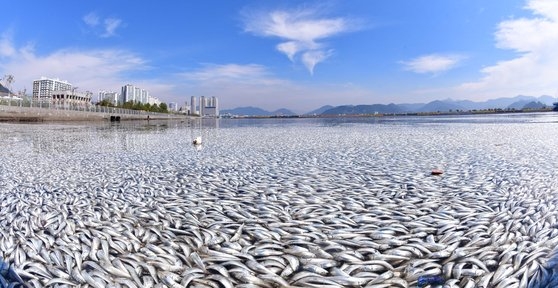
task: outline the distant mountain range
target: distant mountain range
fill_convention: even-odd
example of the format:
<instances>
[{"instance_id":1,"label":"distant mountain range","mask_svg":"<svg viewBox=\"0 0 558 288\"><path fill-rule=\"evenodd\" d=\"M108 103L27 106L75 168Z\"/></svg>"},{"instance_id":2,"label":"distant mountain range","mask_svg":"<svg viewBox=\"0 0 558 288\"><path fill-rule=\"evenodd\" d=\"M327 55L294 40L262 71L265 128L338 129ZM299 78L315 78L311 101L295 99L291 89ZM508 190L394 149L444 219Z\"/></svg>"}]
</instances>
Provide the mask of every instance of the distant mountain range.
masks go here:
<instances>
[{"instance_id":1,"label":"distant mountain range","mask_svg":"<svg viewBox=\"0 0 558 288\"><path fill-rule=\"evenodd\" d=\"M319 115L326 111L331 109L335 107L332 106L330 105L326 105L319 108L306 113L304 114L309 115Z\"/></svg>"},{"instance_id":2,"label":"distant mountain range","mask_svg":"<svg viewBox=\"0 0 558 288\"><path fill-rule=\"evenodd\" d=\"M306 113L303 115L344 115L399 113L453 112L492 109L511 109L515 110L530 109L540 109L549 106L553 106L553 102L557 102L556 98L546 95L538 97L520 95L515 97L493 99L481 102L477 102L466 100L460 100L458 101L450 99L442 100L437 100L426 103L383 104L361 105L324 106ZM285 108L270 112L260 108L254 107L241 107L233 109L220 111L220 115L257 116L292 116L297 114Z\"/></svg>"},{"instance_id":3,"label":"distant mountain range","mask_svg":"<svg viewBox=\"0 0 558 288\"><path fill-rule=\"evenodd\" d=\"M249 116L292 116L297 114L289 110L284 108L273 111L267 111L263 109L257 107L253 107L249 106L250 107L240 107L232 109L226 110L221 110L219 114L224 115L230 114L228 115Z\"/></svg>"}]
</instances>

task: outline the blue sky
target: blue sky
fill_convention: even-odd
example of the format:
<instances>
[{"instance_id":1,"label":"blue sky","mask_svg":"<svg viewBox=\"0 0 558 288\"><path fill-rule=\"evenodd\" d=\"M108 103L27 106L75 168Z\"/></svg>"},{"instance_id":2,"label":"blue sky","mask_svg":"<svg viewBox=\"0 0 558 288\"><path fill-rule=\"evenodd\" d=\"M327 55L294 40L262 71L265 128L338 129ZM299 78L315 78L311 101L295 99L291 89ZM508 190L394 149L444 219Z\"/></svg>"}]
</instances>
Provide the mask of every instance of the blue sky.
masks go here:
<instances>
[{"instance_id":1,"label":"blue sky","mask_svg":"<svg viewBox=\"0 0 558 288\"><path fill-rule=\"evenodd\" d=\"M218 96L222 109L244 106L256 106L270 110L288 108L296 112L306 112L324 105L415 103L441 99L470 100L479 101L498 97L558 95L558 0L465 0L375 1L371 0L337 1L178 1L118 1L108 0L86 1L55 0L40 4L30 0L17 0L4 4L0 21L0 75L11 74L16 78L11 90L32 90L32 81L43 76L67 80L82 91L118 90L128 83L144 88L163 101L183 103L193 96Z\"/></svg>"}]
</instances>

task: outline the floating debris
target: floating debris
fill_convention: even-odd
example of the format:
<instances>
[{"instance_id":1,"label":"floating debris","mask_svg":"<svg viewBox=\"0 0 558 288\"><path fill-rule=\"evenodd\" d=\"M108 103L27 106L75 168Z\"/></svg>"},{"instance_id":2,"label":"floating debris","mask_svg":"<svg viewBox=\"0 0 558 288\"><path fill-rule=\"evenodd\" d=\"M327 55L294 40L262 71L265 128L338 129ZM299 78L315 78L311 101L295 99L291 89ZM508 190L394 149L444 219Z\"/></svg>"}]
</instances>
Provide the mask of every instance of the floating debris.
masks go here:
<instances>
[{"instance_id":1,"label":"floating debris","mask_svg":"<svg viewBox=\"0 0 558 288\"><path fill-rule=\"evenodd\" d=\"M438 169L434 169L431 171L431 175L442 175L444 172L442 170Z\"/></svg>"}]
</instances>

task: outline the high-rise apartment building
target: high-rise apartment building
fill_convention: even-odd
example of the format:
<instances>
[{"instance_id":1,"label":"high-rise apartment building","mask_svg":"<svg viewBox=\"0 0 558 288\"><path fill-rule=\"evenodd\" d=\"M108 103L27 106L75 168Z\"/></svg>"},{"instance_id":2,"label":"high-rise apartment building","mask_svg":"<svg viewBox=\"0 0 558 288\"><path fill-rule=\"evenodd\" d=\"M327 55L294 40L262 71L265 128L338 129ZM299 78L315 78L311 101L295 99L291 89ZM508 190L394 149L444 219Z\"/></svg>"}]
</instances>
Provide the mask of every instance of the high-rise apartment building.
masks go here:
<instances>
[{"instance_id":1,"label":"high-rise apartment building","mask_svg":"<svg viewBox=\"0 0 558 288\"><path fill-rule=\"evenodd\" d=\"M210 99L212 99L212 105L211 105L214 109L214 116L218 117L219 115L219 108L218 101L217 97L214 96Z\"/></svg>"},{"instance_id":2,"label":"high-rise apartment building","mask_svg":"<svg viewBox=\"0 0 558 288\"><path fill-rule=\"evenodd\" d=\"M218 117L219 115L218 105L218 101L217 97L206 98L204 95L199 98L199 105L197 105L197 97L193 96L191 98L191 102L189 107L190 115L198 115L202 117L206 116L213 117Z\"/></svg>"},{"instance_id":3,"label":"high-rise apartment building","mask_svg":"<svg viewBox=\"0 0 558 288\"><path fill-rule=\"evenodd\" d=\"M190 110L190 114L192 115L194 114L198 114L197 105L197 97L195 96L191 96Z\"/></svg>"},{"instance_id":4,"label":"high-rise apartment building","mask_svg":"<svg viewBox=\"0 0 558 288\"><path fill-rule=\"evenodd\" d=\"M119 104L123 104L129 100L126 99L130 98L130 95L133 95L134 91L134 86L130 84L127 84L122 87L120 96L119 97Z\"/></svg>"},{"instance_id":5,"label":"high-rise apartment building","mask_svg":"<svg viewBox=\"0 0 558 288\"><path fill-rule=\"evenodd\" d=\"M214 97L208 98L204 101L206 102L204 106L204 114L200 114L203 116L219 117L218 101L216 97L212 96Z\"/></svg>"},{"instance_id":6,"label":"high-rise apartment building","mask_svg":"<svg viewBox=\"0 0 558 288\"><path fill-rule=\"evenodd\" d=\"M124 104L122 103L129 102L138 102L143 104L150 103L150 104L160 102L160 101L152 99L155 97L151 97L148 91L130 84L127 84L122 87L119 103Z\"/></svg>"},{"instance_id":7,"label":"high-rise apartment building","mask_svg":"<svg viewBox=\"0 0 558 288\"><path fill-rule=\"evenodd\" d=\"M116 105L118 104L120 97L119 93L117 92L100 91L98 96L98 100L99 102L103 100L109 101L111 104Z\"/></svg>"},{"instance_id":8,"label":"high-rise apartment building","mask_svg":"<svg viewBox=\"0 0 558 288\"><path fill-rule=\"evenodd\" d=\"M140 102L143 103L148 103L149 99L149 92L147 90L143 89L141 89L141 98Z\"/></svg>"},{"instance_id":9,"label":"high-rise apartment building","mask_svg":"<svg viewBox=\"0 0 558 288\"><path fill-rule=\"evenodd\" d=\"M205 114L206 101L205 96L202 96L200 97L199 112L200 110L199 115L203 117Z\"/></svg>"},{"instance_id":10,"label":"high-rise apartment building","mask_svg":"<svg viewBox=\"0 0 558 288\"><path fill-rule=\"evenodd\" d=\"M127 101L140 102L141 104L141 91L142 89L138 87L134 87L134 93L132 95L131 99Z\"/></svg>"},{"instance_id":11,"label":"high-rise apartment building","mask_svg":"<svg viewBox=\"0 0 558 288\"><path fill-rule=\"evenodd\" d=\"M33 81L33 98L37 100L50 100L52 97L54 91L72 91L72 85L66 81L64 81L57 79L52 79L44 77L41 77L41 79Z\"/></svg>"}]
</instances>

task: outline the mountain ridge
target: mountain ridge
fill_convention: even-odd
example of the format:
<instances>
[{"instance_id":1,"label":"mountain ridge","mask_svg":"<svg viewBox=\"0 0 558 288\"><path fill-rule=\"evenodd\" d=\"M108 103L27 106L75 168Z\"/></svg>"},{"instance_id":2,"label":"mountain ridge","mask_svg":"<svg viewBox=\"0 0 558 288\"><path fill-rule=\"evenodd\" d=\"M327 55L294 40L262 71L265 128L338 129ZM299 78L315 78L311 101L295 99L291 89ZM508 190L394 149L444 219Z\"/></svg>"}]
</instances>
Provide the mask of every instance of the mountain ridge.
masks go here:
<instances>
[{"instance_id":1,"label":"mountain ridge","mask_svg":"<svg viewBox=\"0 0 558 288\"><path fill-rule=\"evenodd\" d=\"M224 115L231 114L229 115L248 116L292 116L297 114L286 108L282 108L272 111L268 111L258 107L248 106L243 107L238 107L233 109L229 109L221 110L219 114Z\"/></svg>"},{"instance_id":2,"label":"mountain ridge","mask_svg":"<svg viewBox=\"0 0 558 288\"><path fill-rule=\"evenodd\" d=\"M221 111L221 115L228 114L242 116L282 116L305 115L352 115L398 113L422 113L472 111L476 110L497 109L519 110L526 109L539 109L546 106L552 106L558 99L551 96L543 95L538 97L532 96L518 95L514 97L502 97L479 102L468 100L455 100L451 99L439 100L434 100L427 103L377 104L342 105L336 106L326 105L308 112L299 114L295 113L288 109L284 108L278 109L274 111L269 111L256 107L250 106L224 110Z\"/></svg>"}]
</instances>

